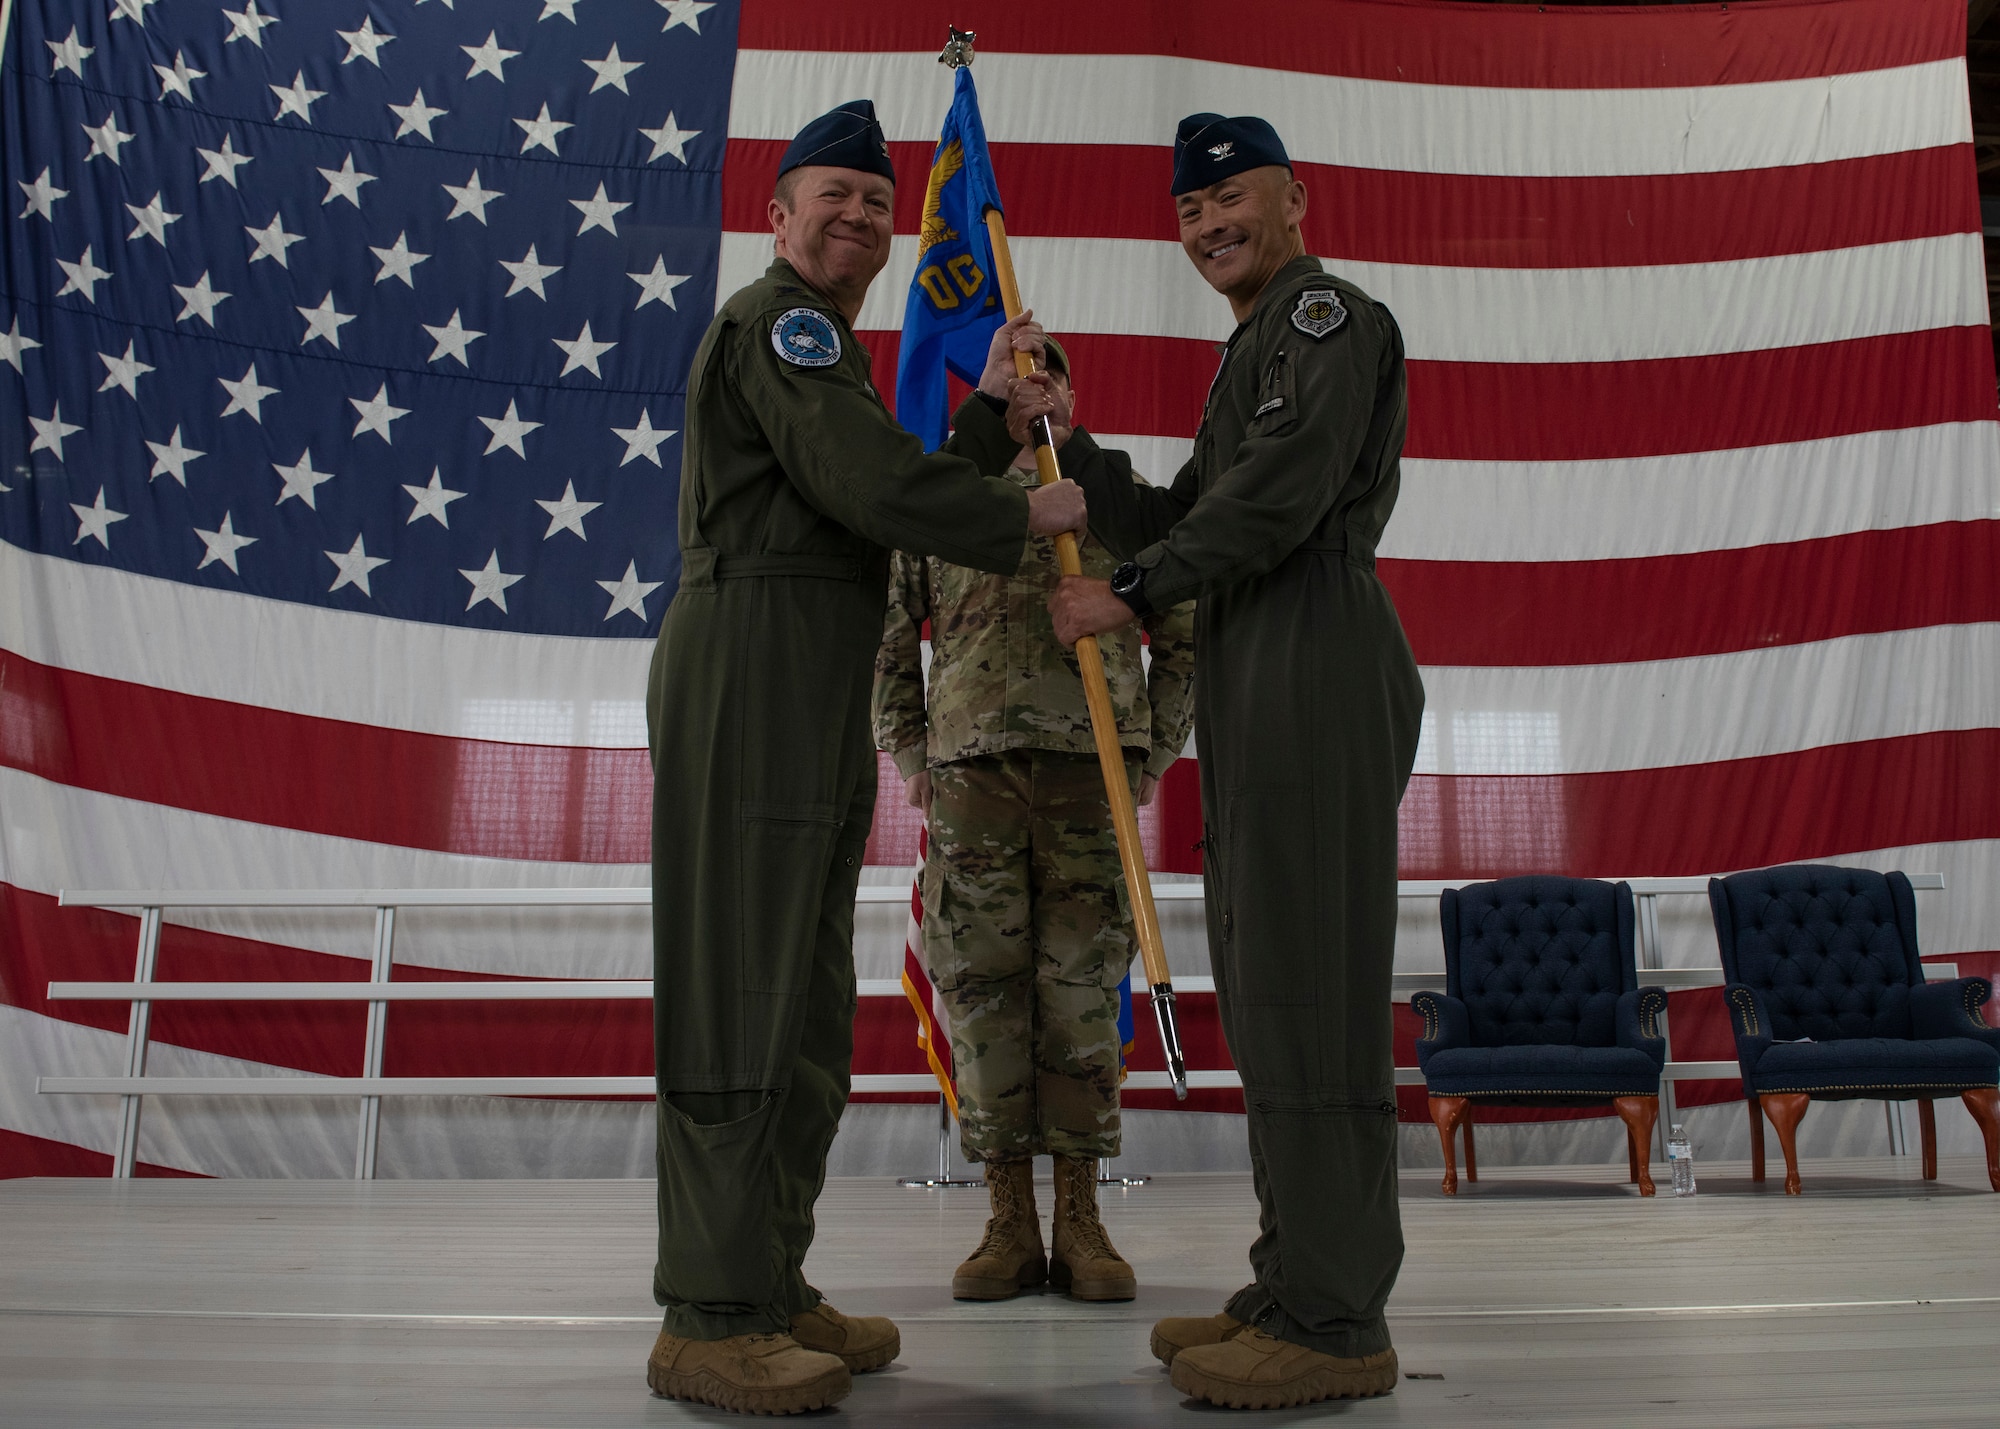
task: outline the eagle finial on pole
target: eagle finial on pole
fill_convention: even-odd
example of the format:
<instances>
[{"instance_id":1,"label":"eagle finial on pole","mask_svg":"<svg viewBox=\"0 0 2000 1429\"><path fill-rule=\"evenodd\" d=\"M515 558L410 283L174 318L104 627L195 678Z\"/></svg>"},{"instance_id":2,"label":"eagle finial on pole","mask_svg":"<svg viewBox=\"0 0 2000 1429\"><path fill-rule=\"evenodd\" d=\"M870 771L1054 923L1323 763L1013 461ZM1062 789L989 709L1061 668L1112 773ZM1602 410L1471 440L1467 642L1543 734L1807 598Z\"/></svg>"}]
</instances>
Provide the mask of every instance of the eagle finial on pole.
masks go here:
<instances>
[{"instance_id":1,"label":"eagle finial on pole","mask_svg":"<svg viewBox=\"0 0 2000 1429\"><path fill-rule=\"evenodd\" d=\"M949 26L949 39L939 57L939 63L953 69L971 65L975 57L974 47L976 39L976 32L960 31L954 26Z\"/></svg>"}]
</instances>

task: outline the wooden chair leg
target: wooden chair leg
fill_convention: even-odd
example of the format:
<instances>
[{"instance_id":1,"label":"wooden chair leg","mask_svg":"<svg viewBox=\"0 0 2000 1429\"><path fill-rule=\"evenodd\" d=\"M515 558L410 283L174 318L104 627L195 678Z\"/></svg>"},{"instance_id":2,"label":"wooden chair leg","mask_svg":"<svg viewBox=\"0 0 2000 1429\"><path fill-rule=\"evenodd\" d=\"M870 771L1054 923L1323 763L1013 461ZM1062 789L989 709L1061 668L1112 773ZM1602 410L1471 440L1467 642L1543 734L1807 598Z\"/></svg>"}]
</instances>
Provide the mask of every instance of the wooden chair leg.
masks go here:
<instances>
[{"instance_id":1,"label":"wooden chair leg","mask_svg":"<svg viewBox=\"0 0 2000 1429\"><path fill-rule=\"evenodd\" d=\"M1936 1180L1938 1175L1937 1162L1937 1144L1934 1102L1928 1098L1919 1102L1920 1133L1922 1157L1922 1175L1924 1180Z\"/></svg>"},{"instance_id":2,"label":"wooden chair leg","mask_svg":"<svg viewBox=\"0 0 2000 1429\"><path fill-rule=\"evenodd\" d=\"M2000 1192L2000 1088L1978 1088L1962 1092L1963 1102L1979 1126L1985 1142L1987 1165L1990 1185L1993 1191Z\"/></svg>"},{"instance_id":3,"label":"wooden chair leg","mask_svg":"<svg viewBox=\"0 0 2000 1429\"><path fill-rule=\"evenodd\" d=\"M1466 1098L1461 1121L1466 1165L1466 1174L1468 1181L1476 1183L1478 1179L1474 1126L1476 1115L1476 1104Z\"/></svg>"},{"instance_id":4,"label":"wooden chair leg","mask_svg":"<svg viewBox=\"0 0 2000 1429\"><path fill-rule=\"evenodd\" d=\"M1786 1165L1785 1194L1801 1195L1802 1189L1797 1167L1796 1130L1808 1107L1811 1098L1805 1093L1771 1093L1760 1096L1763 1113L1769 1117L1776 1131Z\"/></svg>"},{"instance_id":5,"label":"wooden chair leg","mask_svg":"<svg viewBox=\"0 0 2000 1429\"><path fill-rule=\"evenodd\" d=\"M1655 1195L1655 1186L1650 1174L1650 1146L1658 1116L1658 1100L1656 1096L1622 1096L1614 1099L1614 1106L1625 1125L1628 1144L1628 1159L1641 1197L1649 1197Z\"/></svg>"},{"instance_id":6,"label":"wooden chair leg","mask_svg":"<svg viewBox=\"0 0 2000 1429\"><path fill-rule=\"evenodd\" d=\"M1467 1103L1466 1098L1429 1096L1428 1108L1439 1133L1445 1166L1441 1189L1444 1195L1456 1195L1458 1183L1454 1131L1466 1113Z\"/></svg>"},{"instance_id":7,"label":"wooden chair leg","mask_svg":"<svg viewBox=\"0 0 2000 1429\"><path fill-rule=\"evenodd\" d=\"M1754 1183L1762 1183L1766 1179L1764 1115L1758 1098L1753 1096L1746 1099L1750 1125L1751 1178Z\"/></svg>"}]
</instances>

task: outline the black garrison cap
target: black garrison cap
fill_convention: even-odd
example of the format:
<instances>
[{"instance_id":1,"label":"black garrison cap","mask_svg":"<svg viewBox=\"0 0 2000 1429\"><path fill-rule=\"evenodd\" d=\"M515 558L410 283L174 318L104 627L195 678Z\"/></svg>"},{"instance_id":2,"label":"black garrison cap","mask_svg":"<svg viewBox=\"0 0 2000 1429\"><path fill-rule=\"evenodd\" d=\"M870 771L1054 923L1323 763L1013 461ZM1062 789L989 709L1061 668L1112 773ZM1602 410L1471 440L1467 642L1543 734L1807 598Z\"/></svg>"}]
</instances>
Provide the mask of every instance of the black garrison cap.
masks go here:
<instances>
[{"instance_id":1,"label":"black garrison cap","mask_svg":"<svg viewBox=\"0 0 2000 1429\"><path fill-rule=\"evenodd\" d=\"M888 152L885 136L876 118L872 100L861 99L847 102L808 123L794 138L780 161L779 176L804 165L840 167L881 174L893 183L896 177Z\"/></svg>"},{"instance_id":2,"label":"black garrison cap","mask_svg":"<svg viewBox=\"0 0 2000 1429\"><path fill-rule=\"evenodd\" d=\"M1223 179L1254 168L1275 165L1292 166L1276 130L1264 119L1251 116L1229 118L1215 113L1198 113L1181 120L1176 137L1171 193L1176 196L1217 183Z\"/></svg>"}]
</instances>

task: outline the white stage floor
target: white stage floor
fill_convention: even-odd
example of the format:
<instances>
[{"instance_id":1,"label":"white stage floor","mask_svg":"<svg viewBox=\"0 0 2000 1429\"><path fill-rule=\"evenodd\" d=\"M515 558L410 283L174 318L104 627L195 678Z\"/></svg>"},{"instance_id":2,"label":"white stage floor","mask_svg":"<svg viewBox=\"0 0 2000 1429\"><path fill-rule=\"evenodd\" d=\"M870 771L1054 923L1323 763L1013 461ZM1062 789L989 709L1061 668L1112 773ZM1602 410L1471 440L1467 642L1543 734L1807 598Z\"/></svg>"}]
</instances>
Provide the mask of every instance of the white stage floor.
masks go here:
<instances>
[{"instance_id":1,"label":"white stage floor","mask_svg":"<svg viewBox=\"0 0 2000 1429\"><path fill-rule=\"evenodd\" d=\"M658 1320L648 1297L653 1215L649 1182L400 1183L43 1180L0 1182L0 1426L50 1426L629 1426L746 1421L649 1397L641 1369ZM1915 1158L1807 1163L1807 1196L1787 1201L1779 1178L1753 1189L1742 1166L1707 1165L1698 1198L1641 1201L1606 1168L1501 1169L1451 1202L1437 1195L1434 1172L1404 1175L1409 1256L1390 1312L1406 1378L1386 1401L1237 1416L1253 1423L1387 1425L1993 1425L2000 1416L2000 1206L1975 1161L1946 1160L1939 1183L1920 1182ZM838 1306L897 1317L905 1353L888 1372L862 1377L840 1409L809 1419L872 1426L1203 1425L1231 1416L1183 1401L1146 1350L1147 1327L1158 1315L1211 1313L1241 1281L1255 1214L1246 1177L1188 1175L1105 1196L1107 1224L1142 1279L1135 1304L1091 1308L1049 1295L984 1307L953 1303L949 1270L976 1240L984 1209L979 1191L904 1191L877 1179L829 1183L811 1273Z\"/></svg>"}]
</instances>

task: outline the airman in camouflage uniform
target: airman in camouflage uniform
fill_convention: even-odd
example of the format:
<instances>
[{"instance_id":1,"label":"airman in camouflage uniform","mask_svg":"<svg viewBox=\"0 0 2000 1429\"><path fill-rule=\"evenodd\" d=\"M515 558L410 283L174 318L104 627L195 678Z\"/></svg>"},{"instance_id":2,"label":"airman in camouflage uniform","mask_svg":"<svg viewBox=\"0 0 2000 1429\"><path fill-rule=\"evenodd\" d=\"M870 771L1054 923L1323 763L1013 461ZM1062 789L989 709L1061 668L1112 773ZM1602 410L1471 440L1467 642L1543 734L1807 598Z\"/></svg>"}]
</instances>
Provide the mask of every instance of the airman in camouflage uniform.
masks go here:
<instances>
[{"instance_id":1,"label":"airman in camouflage uniform","mask_svg":"<svg viewBox=\"0 0 2000 1429\"><path fill-rule=\"evenodd\" d=\"M987 1241L953 1280L960 1298L1005 1298L1051 1274L1078 1299L1130 1299L1136 1282L1095 1221L1097 1158L1118 1153L1121 1052L1118 994L1135 950L1119 859L1075 654L1055 640L1045 601L1059 574L1052 540L1040 539L1011 578L898 552L874 691L875 735L928 815L922 951L951 1039L964 1153L987 1167L996 1203ZM1192 602L1150 616L1151 670L1142 662L1139 626L1127 626L1102 641L1109 687L1134 791L1143 803L1184 746L1192 721ZM1052 1155L1057 1165L1056 1263L1045 1270L1029 1170L1036 1155ZM1086 540L1081 553L1085 573L1108 577L1115 561L1099 543ZM1023 486L1037 484L1032 453L1024 448L1012 473ZM1067 385L1067 359L1053 340L1047 343L1048 369ZM929 620L933 652L926 694L920 635Z\"/></svg>"}]
</instances>

